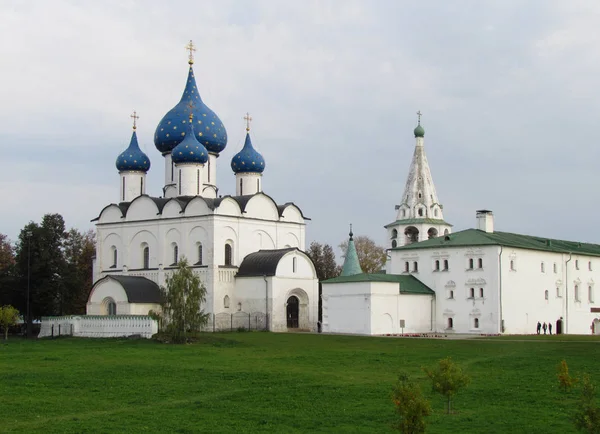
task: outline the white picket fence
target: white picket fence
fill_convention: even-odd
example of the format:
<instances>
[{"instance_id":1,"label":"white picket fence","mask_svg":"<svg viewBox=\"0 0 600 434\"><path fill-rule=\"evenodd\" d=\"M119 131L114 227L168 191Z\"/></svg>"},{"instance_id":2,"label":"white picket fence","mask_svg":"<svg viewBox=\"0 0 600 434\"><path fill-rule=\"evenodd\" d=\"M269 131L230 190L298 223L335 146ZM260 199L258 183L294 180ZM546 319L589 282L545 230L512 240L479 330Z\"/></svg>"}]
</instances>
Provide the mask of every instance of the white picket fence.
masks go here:
<instances>
[{"instance_id":1,"label":"white picket fence","mask_svg":"<svg viewBox=\"0 0 600 434\"><path fill-rule=\"evenodd\" d=\"M41 327L38 338L50 337L67 336L101 338L139 336L149 339L158 332L158 326L157 322L148 316L138 315L118 315L112 316L83 315L79 316L42 317Z\"/></svg>"}]
</instances>

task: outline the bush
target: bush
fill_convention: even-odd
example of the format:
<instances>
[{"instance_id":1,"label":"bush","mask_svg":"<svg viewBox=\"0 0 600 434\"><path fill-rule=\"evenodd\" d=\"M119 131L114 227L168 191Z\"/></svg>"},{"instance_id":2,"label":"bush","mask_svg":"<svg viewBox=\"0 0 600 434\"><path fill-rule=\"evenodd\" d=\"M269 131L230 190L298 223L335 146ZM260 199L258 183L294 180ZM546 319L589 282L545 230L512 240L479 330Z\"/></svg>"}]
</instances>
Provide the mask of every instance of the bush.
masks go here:
<instances>
[{"instance_id":1,"label":"bush","mask_svg":"<svg viewBox=\"0 0 600 434\"><path fill-rule=\"evenodd\" d=\"M451 414L451 406L454 395L462 388L466 386L470 383L470 379L467 375L463 373L462 369L452 361L450 357L438 361L439 362L438 366L433 370L423 369L432 381L432 389L437 392L445 396L447 400L447 414Z\"/></svg>"},{"instance_id":2,"label":"bush","mask_svg":"<svg viewBox=\"0 0 600 434\"><path fill-rule=\"evenodd\" d=\"M560 388L565 392L569 391L573 387L577 380L570 376L568 366L566 360L563 359L560 363L557 368L558 372L557 375L559 382Z\"/></svg>"},{"instance_id":3,"label":"bush","mask_svg":"<svg viewBox=\"0 0 600 434\"><path fill-rule=\"evenodd\" d=\"M395 426L401 433L408 434L416 434L425 432L426 424L425 417L431 415L431 407L429 402L423 395L419 386L415 383L411 382L406 374L400 375L392 393L392 399L396 408L396 412L398 416L398 420Z\"/></svg>"},{"instance_id":4,"label":"bush","mask_svg":"<svg viewBox=\"0 0 600 434\"><path fill-rule=\"evenodd\" d=\"M600 433L600 410L596 404L595 395L595 387L586 373L583 377L581 395L575 416L575 426L580 430L592 434L596 434Z\"/></svg>"}]
</instances>

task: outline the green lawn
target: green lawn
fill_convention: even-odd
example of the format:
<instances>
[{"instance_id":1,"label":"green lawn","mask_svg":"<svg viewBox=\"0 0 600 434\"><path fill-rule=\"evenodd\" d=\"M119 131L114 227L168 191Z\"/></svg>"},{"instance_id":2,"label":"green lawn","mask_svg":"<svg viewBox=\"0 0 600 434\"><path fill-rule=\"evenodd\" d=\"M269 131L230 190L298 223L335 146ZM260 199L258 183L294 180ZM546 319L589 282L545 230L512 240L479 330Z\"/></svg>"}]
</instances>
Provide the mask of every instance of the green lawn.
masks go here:
<instances>
[{"instance_id":1,"label":"green lawn","mask_svg":"<svg viewBox=\"0 0 600 434\"><path fill-rule=\"evenodd\" d=\"M577 392L562 394L557 388L556 367L563 357L567 360L572 374L589 373L595 383L600 384L596 364L600 358L600 340L550 337L528 340L499 338L460 340L435 340L400 338L370 338L305 334L279 334L257 332L206 335L201 343L179 346L143 340L103 340L67 339L28 341L16 339L0 346L0 431L5 432L276 432L280 433L319 432L390 432L394 416L390 390L400 371L406 371L421 383L424 391L432 400L434 413L429 419L429 432L474 433L530 433L575 432L570 418L577 401ZM433 395L421 367L431 366L445 356L452 356L472 377L471 385L456 397L456 414L445 416L443 398Z\"/></svg>"}]
</instances>

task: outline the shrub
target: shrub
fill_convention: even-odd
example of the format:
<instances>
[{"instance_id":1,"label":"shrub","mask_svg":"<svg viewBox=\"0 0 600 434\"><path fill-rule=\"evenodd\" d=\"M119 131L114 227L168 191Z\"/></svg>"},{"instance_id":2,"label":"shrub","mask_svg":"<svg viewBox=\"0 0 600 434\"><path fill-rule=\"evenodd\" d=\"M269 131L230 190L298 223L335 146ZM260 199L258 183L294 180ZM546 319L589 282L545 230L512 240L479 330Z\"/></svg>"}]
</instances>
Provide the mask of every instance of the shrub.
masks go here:
<instances>
[{"instance_id":1,"label":"shrub","mask_svg":"<svg viewBox=\"0 0 600 434\"><path fill-rule=\"evenodd\" d=\"M592 434L596 434L600 433L600 410L596 404L595 395L595 387L587 374L584 374L582 384L581 397L575 415L575 426L580 430Z\"/></svg>"},{"instance_id":2,"label":"shrub","mask_svg":"<svg viewBox=\"0 0 600 434\"><path fill-rule=\"evenodd\" d=\"M398 419L395 426L401 433L408 434L413 434L424 433L426 425L425 417L431 415L431 407L429 402L423 395L419 386L415 383L411 382L406 374L400 375L392 393L392 399L396 408Z\"/></svg>"},{"instance_id":3,"label":"shrub","mask_svg":"<svg viewBox=\"0 0 600 434\"><path fill-rule=\"evenodd\" d=\"M439 362L438 366L433 370L424 369L427 375L432 381L432 389L437 392L445 396L447 400L447 414L451 414L451 406L454 395L462 388L466 386L470 383L470 377L463 373L462 369L452 361L450 357L438 361Z\"/></svg>"},{"instance_id":4,"label":"shrub","mask_svg":"<svg viewBox=\"0 0 600 434\"><path fill-rule=\"evenodd\" d=\"M573 387L576 382L576 379L570 376L568 366L566 360L563 359L558 366L558 371L557 375L559 382L560 388L565 392L569 391Z\"/></svg>"}]
</instances>

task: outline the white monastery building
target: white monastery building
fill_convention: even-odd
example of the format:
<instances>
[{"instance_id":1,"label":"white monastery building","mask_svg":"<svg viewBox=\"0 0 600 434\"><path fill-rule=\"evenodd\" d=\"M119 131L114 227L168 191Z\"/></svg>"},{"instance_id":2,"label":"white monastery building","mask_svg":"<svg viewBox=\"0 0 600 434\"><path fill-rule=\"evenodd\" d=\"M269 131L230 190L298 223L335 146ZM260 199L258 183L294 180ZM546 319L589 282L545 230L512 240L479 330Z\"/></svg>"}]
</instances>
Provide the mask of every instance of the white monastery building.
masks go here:
<instances>
[{"instance_id":1,"label":"white monastery building","mask_svg":"<svg viewBox=\"0 0 600 434\"><path fill-rule=\"evenodd\" d=\"M323 282L323 331L333 333L352 333L372 335L409 333L528 334L536 332L538 322L552 325L552 333L587 334L600 332L600 288L595 288L595 280L600 281L600 245L565 241L496 231L492 211L482 210L476 212L477 228L452 233L452 226L443 219L443 207L438 199L424 149L424 130L420 123L420 112L419 122L414 132L416 144L401 204L396 206L397 216L395 221L385 226L388 236L388 259L385 271L380 274L362 274L351 235L341 276Z\"/></svg>"},{"instance_id":2,"label":"white monastery building","mask_svg":"<svg viewBox=\"0 0 600 434\"><path fill-rule=\"evenodd\" d=\"M208 291L204 311L212 314L244 312L250 314L262 314L267 328L273 331L296 329L315 330L317 325L318 283L313 263L304 252L306 219L300 209L292 202L278 203L263 191L264 158L253 146L250 135L250 116L246 115L246 136L244 146L233 158L230 165L232 172L231 186L236 195L221 196L216 184L219 155L227 145L226 129L216 114L205 104L200 95L193 69L193 59L190 53L188 77L181 100L162 119L156 129L153 142L164 158L164 187L161 195L155 196L146 193L146 175L150 168L150 161L138 146L135 112L132 138L128 148L119 155L116 162L119 178L117 202L105 206L96 219L97 243L93 274L94 282L87 305L87 315L147 315L150 310L159 310L161 299L160 288L180 259L185 257Z\"/></svg>"}]
</instances>

